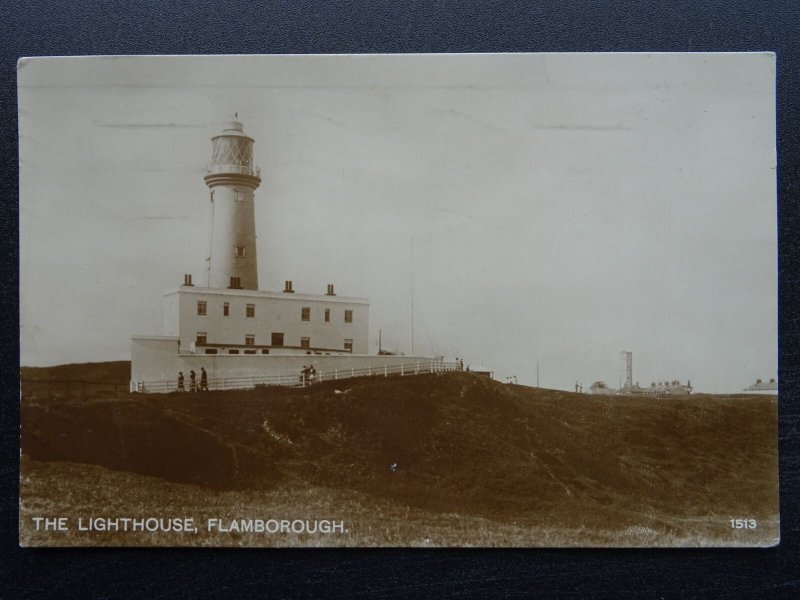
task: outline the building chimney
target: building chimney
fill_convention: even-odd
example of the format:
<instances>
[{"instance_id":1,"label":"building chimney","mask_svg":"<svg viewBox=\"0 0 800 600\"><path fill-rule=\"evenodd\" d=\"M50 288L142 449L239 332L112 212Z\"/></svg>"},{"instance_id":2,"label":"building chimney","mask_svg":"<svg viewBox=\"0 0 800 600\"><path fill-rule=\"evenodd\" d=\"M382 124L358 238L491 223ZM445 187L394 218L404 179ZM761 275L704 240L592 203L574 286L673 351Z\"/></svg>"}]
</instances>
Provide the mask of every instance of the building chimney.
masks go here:
<instances>
[{"instance_id":1,"label":"building chimney","mask_svg":"<svg viewBox=\"0 0 800 600\"><path fill-rule=\"evenodd\" d=\"M286 293L294 293L292 281L290 280L286 280L285 282L285 286L283 292Z\"/></svg>"},{"instance_id":2,"label":"building chimney","mask_svg":"<svg viewBox=\"0 0 800 600\"><path fill-rule=\"evenodd\" d=\"M192 279L192 275L190 274L184 274L184 281L183 285L186 286L193 286Z\"/></svg>"},{"instance_id":3,"label":"building chimney","mask_svg":"<svg viewBox=\"0 0 800 600\"><path fill-rule=\"evenodd\" d=\"M330 296L334 296L336 295L334 289L334 284L328 284L327 287L327 291L326 295Z\"/></svg>"}]
</instances>

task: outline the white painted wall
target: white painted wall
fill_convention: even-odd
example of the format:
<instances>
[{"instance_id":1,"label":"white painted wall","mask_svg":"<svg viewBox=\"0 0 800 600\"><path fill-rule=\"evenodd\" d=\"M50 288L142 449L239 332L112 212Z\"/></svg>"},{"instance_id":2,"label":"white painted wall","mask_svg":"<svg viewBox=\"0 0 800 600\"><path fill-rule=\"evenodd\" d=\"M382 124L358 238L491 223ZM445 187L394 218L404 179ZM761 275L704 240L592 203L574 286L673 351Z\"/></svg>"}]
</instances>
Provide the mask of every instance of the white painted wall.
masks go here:
<instances>
[{"instance_id":1,"label":"white painted wall","mask_svg":"<svg viewBox=\"0 0 800 600\"><path fill-rule=\"evenodd\" d=\"M179 337L180 309L179 294L166 294L163 300L163 318L162 335L165 336Z\"/></svg>"},{"instance_id":2,"label":"white painted wall","mask_svg":"<svg viewBox=\"0 0 800 600\"><path fill-rule=\"evenodd\" d=\"M150 379L161 379L176 375L175 366L180 364L178 358L178 349L179 341L178 337L160 336L133 336L131 340L131 381L138 381Z\"/></svg>"},{"instance_id":3,"label":"white painted wall","mask_svg":"<svg viewBox=\"0 0 800 600\"><path fill-rule=\"evenodd\" d=\"M210 274L198 283L212 287L225 289L230 285L230 277L240 277L242 289L258 290L256 235L254 208L254 191L248 187L233 185L214 185L213 190L213 199L210 203L211 237L209 248L210 260ZM235 251L236 246L244 247L244 256L237 257Z\"/></svg>"},{"instance_id":4,"label":"white painted wall","mask_svg":"<svg viewBox=\"0 0 800 600\"><path fill-rule=\"evenodd\" d=\"M368 354L369 310L368 300L359 298L308 294L202 288L196 287L181 287L167 293L165 297L165 318L177 319L177 324L165 322L163 334L178 335L182 352L190 352L198 332L206 332L208 343L223 344L244 344L246 334L255 335L255 345L270 345L272 332L283 332L285 346L301 346L301 337L310 337L311 348L335 350L344 350L344 339L353 339L353 354ZM206 316L197 315L197 301L206 301ZM301 307L310 307L310 321L304 322L301 318ZM255 305L255 318L246 317L246 304ZM353 310L352 324L344 322L345 310ZM229 316L222 315L224 302L229 302ZM325 308L330 310L330 322L324 322Z\"/></svg>"}]
</instances>

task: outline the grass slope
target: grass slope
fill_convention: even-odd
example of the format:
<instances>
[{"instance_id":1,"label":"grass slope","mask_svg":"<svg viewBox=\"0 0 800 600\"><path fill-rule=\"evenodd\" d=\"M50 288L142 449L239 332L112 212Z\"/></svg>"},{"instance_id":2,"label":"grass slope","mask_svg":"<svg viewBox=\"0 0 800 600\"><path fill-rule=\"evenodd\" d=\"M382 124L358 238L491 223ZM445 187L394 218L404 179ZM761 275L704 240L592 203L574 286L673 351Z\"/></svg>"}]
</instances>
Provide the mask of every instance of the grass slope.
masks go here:
<instances>
[{"instance_id":1,"label":"grass slope","mask_svg":"<svg viewBox=\"0 0 800 600\"><path fill-rule=\"evenodd\" d=\"M375 378L329 382L307 389L267 388L242 392L133 396L120 400L67 401L23 400L23 452L34 460L26 490L42 501L41 461L88 463L125 472L131 478L155 477L199 490L210 499L249 494L280 494L288 490L322 490L329 499L352 494L366 515L373 504L417 516L418 527L435 527L434 515L489 521L499 528L570 532L554 545L586 544L585 531L611 532L599 544L619 545L693 539L692 545L753 543L768 544L777 540L777 401L771 396L692 396L660 399L592 396L500 384L465 372L413 377ZM755 532L731 531L730 517L756 517L761 527ZM527 535L498 537L500 545L535 544ZM384 543L417 543L418 533L401 539ZM82 482L71 465L73 488L91 484ZM388 467L393 463L400 465L395 474Z\"/></svg>"},{"instance_id":2,"label":"grass slope","mask_svg":"<svg viewBox=\"0 0 800 600\"><path fill-rule=\"evenodd\" d=\"M130 380L131 368L131 361L111 361L95 363L75 363L46 367L20 367L20 379L37 381L74 380L112 383L127 385Z\"/></svg>"}]
</instances>

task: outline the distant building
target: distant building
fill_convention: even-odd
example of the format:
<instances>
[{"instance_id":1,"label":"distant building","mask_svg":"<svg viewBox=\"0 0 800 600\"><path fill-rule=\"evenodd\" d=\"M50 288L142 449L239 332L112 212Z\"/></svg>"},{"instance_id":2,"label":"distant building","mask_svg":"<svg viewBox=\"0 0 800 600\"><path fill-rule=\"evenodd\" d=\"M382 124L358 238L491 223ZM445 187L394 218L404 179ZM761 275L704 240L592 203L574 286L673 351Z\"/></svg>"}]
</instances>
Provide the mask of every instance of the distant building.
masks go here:
<instances>
[{"instance_id":1,"label":"distant building","mask_svg":"<svg viewBox=\"0 0 800 600\"><path fill-rule=\"evenodd\" d=\"M620 389L609 388L603 381L595 381L589 389L589 394L631 395L635 396L644 395L650 396L673 395L687 395L692 393L693 389L689 380L685 385L677 380L651 383L649 387L642 387L637 383L633 384L632 352L623 350L620 354Z\"/></svg>"},{"instance_id":2,"label":"distant building","mask_svg":"<svg viewBox=\"0 0 800 600\"><path fill-rule=\"evenodd\" d=\"M630 387L626 386L619 390L619 394L628 395L687 395L692 393L693 389L689 380L685 385L676 380L661 382L651 383L649 387L640 387L638 383Z\"/></svg>"},{"instance_id":3,"label":"distant building","mask_svg":"<svg viewBox=\"0 0 800 600\"><path fill-rule=\"evenodd\" d=\"M493 380L494 372L490 370L482 365L480 365L476 367L469 367L468 369L471 373L489 378Z\"/></svg>"},{"instance_id":4,"label":"distant building","mask_svg":"<svg viewBox=\"0 0 800 600\"><path fill-rule=\"evenodd\" d=\"M617 390L609 387L602 381L596 381L591 385L589 389L589 393L594 395L597 394L602 394L607 395L612 394L616 394Z\"/></svg>"},{"instance_id":5,"label":"distant building","mask_svg":"<svg viewBox=\"0 0 800 600\"><path fill-rule=\"evenodd\" d=\"M777 395L778 391L778 383L773 377L767 383L758 378L755 383L744 389L744 391L754 393L770 395Z\"/></svg>"},{"instance_id":6,"label":"distant building","mask_svg":"<svg viewBox=\"0 0 800 600\"><path fill-rule=\"evenodd\" d=\"M691 394L693 389L690 382L683 384L676 380L667 382L651 383L650 387L642 387L637 383L631 386L624 386L619 389L610 388L604 382L600 381L593 383L589 390L590 394L622 395L639 396L684 395Z\"/></svg>"}]
</instances>

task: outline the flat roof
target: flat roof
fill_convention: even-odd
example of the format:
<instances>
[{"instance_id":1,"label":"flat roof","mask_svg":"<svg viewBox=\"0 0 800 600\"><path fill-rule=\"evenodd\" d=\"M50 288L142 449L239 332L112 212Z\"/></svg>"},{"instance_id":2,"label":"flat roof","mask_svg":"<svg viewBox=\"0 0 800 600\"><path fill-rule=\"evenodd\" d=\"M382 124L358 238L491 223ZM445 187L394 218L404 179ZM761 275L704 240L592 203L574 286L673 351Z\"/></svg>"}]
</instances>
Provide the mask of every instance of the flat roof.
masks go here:
<instances>
[{"instance_id":1,"label":"flat roof","mask_svg":"<svg viewBox=\"0 0 800 600\"><path fill-rule=\"evenodd\" d=\"M181 293L253 298L266 298L284 300L302 300L347 303L356 304L369 304L369 299L361 297L344 296L321 294L312 294L296 292L279 292L256 290L217 288L212 288L196 286L181 286L167 290L163 296L168 296Z\"/></svg>"}]
</instances>

